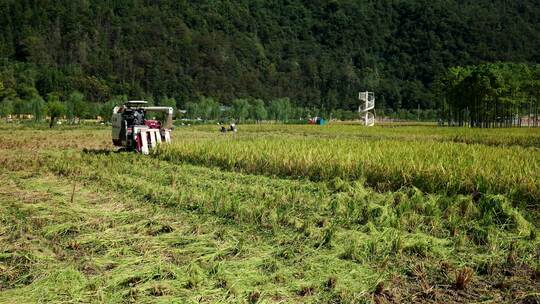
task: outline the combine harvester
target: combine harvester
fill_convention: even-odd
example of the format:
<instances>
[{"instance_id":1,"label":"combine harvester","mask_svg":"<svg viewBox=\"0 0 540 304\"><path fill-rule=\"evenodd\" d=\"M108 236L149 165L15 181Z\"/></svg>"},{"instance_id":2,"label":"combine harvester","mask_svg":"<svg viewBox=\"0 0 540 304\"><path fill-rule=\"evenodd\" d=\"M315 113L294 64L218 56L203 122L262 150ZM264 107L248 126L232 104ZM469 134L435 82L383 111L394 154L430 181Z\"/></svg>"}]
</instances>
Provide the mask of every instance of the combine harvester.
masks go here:
<instances>
[{"instance_id":1,"label":"combine harvester","mask_svg":"<svg viewBox=\"0 0 540 304\"><path fill-rule=\"evenodd\" d=\"M373 92L369 92L365 91L367 92L360 92L359 95L359 99L361 102L359 106L358 112L360 113L361 117L365 124L365 126L374 126L375 122L375 114L369 111L374 110L375 106L375 97Z\"/></svg>"},{"instance_id":2,"label":"combine harvester","mask_svg":"<svg viewBox=\"0 0 540 304\"><path fill-rule=\"evenodd\" d=\"M113 144L124 148L130 151L134 151L149 155L149 150L155 148L158 144L163 142L170 143L173 119L173 107L145 106L147 101L129 101L121 106L117 106L113 109L112 120L112 134ZM165 113L166 116L163 122L153 119L147 119L147 112L158 112Z\"/></svg>"}]
</instances>

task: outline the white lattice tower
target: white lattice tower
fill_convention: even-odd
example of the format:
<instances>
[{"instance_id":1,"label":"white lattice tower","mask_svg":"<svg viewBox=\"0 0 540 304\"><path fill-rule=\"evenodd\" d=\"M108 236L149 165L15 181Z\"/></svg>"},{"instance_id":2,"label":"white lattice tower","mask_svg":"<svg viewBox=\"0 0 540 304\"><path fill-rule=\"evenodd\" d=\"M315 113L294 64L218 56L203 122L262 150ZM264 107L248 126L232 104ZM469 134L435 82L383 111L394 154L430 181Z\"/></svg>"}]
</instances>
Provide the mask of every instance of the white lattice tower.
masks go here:
<instances>
[{"instance_id":1,"label":"white lattice tower","mask_svg":"<svg viewBox=\"0 0 540 304\"><path fill-rule=\"evenodd\" d=\"M375 116L373 112L371 112L375 107L375 97L373 92L369 92L365 91L367 92L360 92L359 95L359 99L361 102L359 106L358 112L360 113L361 118L364 122L366 127L367 126L373 126L375 123Z\"/></svg>"}]
</instances>

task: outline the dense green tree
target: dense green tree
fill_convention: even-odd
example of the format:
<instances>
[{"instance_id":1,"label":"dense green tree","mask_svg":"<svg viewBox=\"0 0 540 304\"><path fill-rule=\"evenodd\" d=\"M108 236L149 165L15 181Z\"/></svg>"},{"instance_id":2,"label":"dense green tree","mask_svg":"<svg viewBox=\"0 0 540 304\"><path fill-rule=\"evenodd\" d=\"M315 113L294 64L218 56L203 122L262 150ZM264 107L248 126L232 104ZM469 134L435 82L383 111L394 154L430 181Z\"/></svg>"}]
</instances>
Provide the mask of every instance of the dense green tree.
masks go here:
<instances>
[{"instance_id":1,"label":"dense green tree","mask_svg":"<svg viewBox=\"0 0 540 304\"><path fill-rule=\"evenodd\" d=\"M198 105L198 109L197 114L199 114L202 119L210 120L214 120L219 118L221 113L221 111L219 103L212 98L206 97L201 97L199 100Z\"/></svg>"},{"instance_id":2,"label":"dense green tree","mask_svg":"<svg viewBox=\"0 0 540 304\"><path fill-rule=\"evenodd\" d=\"M68 97L66 101L66 114L68 119L73 123L80 120L80 118L84 116L88 111L88 107L83 94L77 91L73 91Z\"/></svg>"},{"instance_id":3,"label":"dense green tree","mask_svg":"<svg viewBox=\"0 0 540 304\"><path fill-rule=\"evenodd\" d=\"M13 110L12 101L9 99L5 99L1 102L0 103L0 117L6 117L9 115L13 114Z\"/></svg>"},{"instance_id":4,"label":"dense green tree","mask_svg":"<svg viewBox=\"0 0 540 304\"><path fill-rule=\"evenodd\" d=\"M31 108L31 112L34 117L34 120L39 122L40 121L44 118L44 116L46 109L46 105L42 97L38 95L34 95L30 101Z\"/></svg>"},{"instance_id":5,"label":"dense green tree","mask_svg":"<svg viewBox=\"0 0 540 304\"><path fill-rule=\"evenodd\" d=\"M61 96L59 92L51 92L46 95L47 97L47 103L56 102L60 102L61 100Z\"/></svg>"},{"instance_id":6,"label":"dense green tree","mask_svg":"<svg viewBox=\"0 0 540 304\"><path fill-rule=\"evenodd\" d=\"M472 127L520 126L524 117L534 124L538 125L538 107L540 100L537 89L540 81L540 75L534 72L539 69L539 65L531 66L523 64L503 63L493 63L474 66L451 68L437 83L437 89L439 96L443 101L443 115L450 124L463 125L467 124Z\"/></svg>"},{"instance_id":7,"label":"dense green tree","mask_svg":"<svg viewBox=\"0 0 540 304\"><path fill-rule=\"evenodd\" d=\"M288 121L293 111L293 109L289 98L277 98L279 99L272 100L269 107L268 111L269 113L269 117L274 120L281 121Z\"/></svg>"},{"instance_id":8,"label":"dense green tree","mask_svg":"<svg viewBox=\"0 0 540 304\"><path fill-rule=\"evenodd\" d=\"M266 119L268 114L265 105L264 101L260 99L256 99L254 100L253 100L251 105L250 108L250 118L254 119L255 121L260 122Z\"/></svg>"},{"instance_id":9,"label":"dense green tree","mask_svg":"<svg viewBox=\"0 0 540 304\"><path fill-rule=\"evenodd\" d=\"M106 122L110 122L111 120L113 110L115 106L121 105L127 101L127 96L123 95L117 95L112 98L107 102L101 105L99 112L99 115L102 121Z\"/></svg>"},{"instance_id":10,"label":"dense green tree","mask_svg":"<svg viewBox=\"0 0 540 304\"><path fill-rule=\"evenodd\" d=\"M50 120L49 127L52 128L55 123L56 119L60 117L66 113L66 108L64 104L56 100L53 100L47 103L47 112L50 118Z\"/></svg>"},{"instance_id":11,"label":"dense green tree","mask_svg":"<svg viewBox=\"0 0 540 304\"><path fill-rule=\"evenodd\" d=\"M172 107L176 112L177 107L177 103L175 99L174 98L164 97L165 98L161 98L158 103L159 106L163 106Z\"/></svg>"},{"instance_id":12,"label":"dense green tree","mask_svg":"<svg viewBox=\"0 0 540 304\"><path fill-rule=\"evenodd\" d=\"M193 119L200 118L202 115L201 108L198 103L194 102L189 102L185 104L186 114L186 116L191 118Z\"/></svg>"},{"instance_id":13,"label":"dense green tree","mask_svg":"<svg viewBox=\"0 0 540 304\"><path fill-rule=\"evenodd\" d=\"M20 116L25 115L31 113L31 109L29 103L17 97L13 99L10 99L12 104L13 110L13 114Z\"/></svg>"},{"instance_id":14,"label":"dense green tree","mask_svg":"<svg viewBox=\"0 0 540 304\"><path fill-rule=\"evenodd\" d=\"M248 117L250 113L250 109L251 105L250 105L248 100L246 99L236 99L232 101L232 104L231 111L233 118L240 122L244 121Z\"/></svg>"}]
</instances>

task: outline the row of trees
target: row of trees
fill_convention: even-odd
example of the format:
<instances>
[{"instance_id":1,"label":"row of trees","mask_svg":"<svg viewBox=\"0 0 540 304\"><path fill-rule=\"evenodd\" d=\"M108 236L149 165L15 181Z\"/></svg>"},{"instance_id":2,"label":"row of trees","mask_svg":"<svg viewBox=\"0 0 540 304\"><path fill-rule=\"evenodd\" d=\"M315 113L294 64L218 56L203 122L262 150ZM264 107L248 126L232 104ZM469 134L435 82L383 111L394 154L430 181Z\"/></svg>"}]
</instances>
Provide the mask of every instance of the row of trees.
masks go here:
<instances>
[{"instance_id":1,"label":"row of trees","mask_svg":"<svg viewBox=\"0 0 540 304\"><path fill-rule=\"evenodd\" d=\"M201 118L207 120L221 120L232 119L241 122L246 120L250 120L259 122L265 120L285 121L301 119L306 119L320 113L317 109L312 109L296 106L291 102L289 98L280 98L272 100L267 105L262 99L236 99L232 101L230 106L225 106L220 104L212 98L207 98L203 97L197 102L187 102L186 107L187 112L186 116L193 119ZM337 111L342 116L347 115Z\"/></svg>"},{"instance_id":2,"label":"row of trees","mask_svg":"<svg viewBox=\"0 0 540 304\"><path fill-rule=\"evenodd\" d=\"M206 120L223 120L232 119L241 122L246 120L258 122L265 120L280 121L305 120L312 117L319 116L329 119L346 120L355 120L359 118L359 114L355 111L337 109L329 111L325 111L321 109L297 106L288 98L280 98L272 100L267 103L260 99L236 99L231 102L231 106L223 106L212 98L204 97L195 102L187 102L186 107L187 112L184 117L195 119L200 118ZM396 111L389 109L381 109L377 111L377 116L381 118L404 120L436 121L437 117L437 110L428 109L418 110L412 110L400 109Z\"/></svg>"},{"instance_id":3,"label":"row of trees","mask_svg":"<svg viewBox=\"0 0 540 304\"><path fill-rule=\"evenodd\" d=\"M67 118L70 123L78 123L81 118L95 118L104 114L112 109L110 102L105 104L88 103L83 94L77 91L74 91L62 100L58 93L48 93L45 99L36 92L30 96L28 100L24 100L16 96L8 95L3 98L0 102L0 117L22 117L29 116L34 120L38 122L44 120L47 115L50 119L51 128L57 118L62 117ZM3 94L0 86L0 96Z\"/></svg>"},{"instance_id":4,"label":"row of trees","mask_svg":"<svg viewBox=\"0 0 540 304\"><path fill-rule=\"evenodd\" d=\"M451 68L435 81L435 87L441 101L438 116L434 110L409 110L401 109L397 110L378 108L377 116L410 120L432 120L439 117L451 125L478 127L505 127L517 125L538 126L540 122L540 65L533 65L509 63L494 63L471 66ZM0 116L15 115L20 116L30 114L38 121L47 116L51 117L51 125L56 117L65 116L69 122L76 123L82 118L93 118L100 117L105 121L109 120L112 108L128 99L126 95L114 96L103 103L91 102L82 92L74 91L67 94L60 92L50 92L42 96L35 86L36 80L25 72L14 75L15 81L6 85L0 80ZM155 99L151 96L142 97L153 104L170 106L188 111L181 117L194 119L213 120L261 121L266 120L287 121L319 116L344 120L349 120L358 118L356 111L338 109L329 109L298 106L288 98L277 98L267 102L256 98L237 98L225 103L221 103L211 97L201 97L190 102L183 103L168 97Z\"/></svg>"},{"instance_id":5,"label":"row of trees","mask_svg":"<svg viewBox=\"0 0 540 304\"><path fill-rule=\"evenodd\" d=\"M164 97L156 100L152 98L147 99L151 105L169 106L174 108L178 118L227 121L225 120L260 122L264 120L271 120L278 121L305 120L316 115L345 120L358 119L358 113L345 110L334 110L330 112L326 112L313 108L297 107L287 98L279 98L266 103L260 99L236 99L230 102L230 106L226 106L210 97L201 97L197 100L185 103L185 111L177 111L177 101L173 98ZM56 93L48 93L45 99L35 91L30 95L28 100L24 100L15 95L10 94L0 86L0 117L25 117L30 116L34 120L39 122L49 116L51 127L57 117L65 117L69 123L79 123L82 118L93 119L99 118L103 121L109 121L113 107L121 104L128 100L128 96L122 95L116 96L104 103L89 102L81 92L75 91L66 96Z\"/></svg>"},{"instance_id":6,"label":"row of trees","mask_svg":"<svg viewBox=\"0 0 540 304\"><path fill-rule=\"evenodd\" d=\"M6 79L0 82L0 118L9 115L21 116L31 114L35 120L42 120L44 116L54 112L59 116L66 116L69 122L76 123L82 118L89 118L93 119L99 117L107 121L114 106L128 100L127 95L116 95L99 102L92 101L92 97L77 91L57 91L42 93L37 88L40 81L38 72L24 64L9 65L4 65L5 69L0 71L0 78ZM181 117L194 119L213 120L235 120L242 121L246 120L255 121L268 120L285 121L303 119L316 116L321 116L328 119L351 120L359 118L356 110L322 108L314 106L300 106L288 98L277 98L266 102L257 98L238 98L228 101L219 101L210 97L199 97L186 102L172 98L155 98L151 95L143 95L136 98L147 100L151 103L170 106L188 111ZM411 120L433 120L437 117L434 110L422 109L422 111L402 109L383 108L378 103L377 110L378 116L383 117Z\"/></svg>"},{"instance_id":7,"label":"row of trees","mask_svg":"<svg viewBox=\"0 0 540 304\"><path fill-rule=\"evenodd\" d=\"M68 123L75 124L79 123L81 119L100 119L106 122L110 120L114 106L122 104L129 99L124 95L115 96L107 102L103 103L90 102L80 91L73 91L66 96L57 92L53 92L46 95L44 99L37 91L33 91L27 99L22 99L8 90L3 89L2 81L0 83L0 117L25 118L29 117L36 122L40 122L46 118L50 119L51 128L56 119L61 117L67 119ZM150 104L170 106L176 109L176 102L174 99L165 97L155 101L151 99Z\"/></svg>"},{"instance_id":8,"label":"row of trees","mask_svg":"<svg viewBox=\"0 0 540 304\"><path fill-rule=\"evenodd\" d=\"M437 81L438 91L442 101L441 107L441 116L451 125L478 127L505 127L526 125L531 126L539 126L540 102L540 65L533 65L509 63L494 63L471 66L451 68L446 74Z\"/></svg>"}]
</instances>

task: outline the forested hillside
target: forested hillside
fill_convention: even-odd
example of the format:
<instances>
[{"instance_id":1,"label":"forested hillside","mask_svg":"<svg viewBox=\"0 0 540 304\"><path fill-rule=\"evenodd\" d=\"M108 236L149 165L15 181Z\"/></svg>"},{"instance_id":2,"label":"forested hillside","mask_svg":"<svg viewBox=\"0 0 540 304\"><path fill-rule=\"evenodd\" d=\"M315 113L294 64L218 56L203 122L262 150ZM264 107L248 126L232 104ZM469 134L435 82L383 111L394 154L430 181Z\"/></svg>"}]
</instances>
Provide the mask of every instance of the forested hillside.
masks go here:
<instances>
[{"instance_id":1,"label":"forested hillside","mask_svg":"<svg viewBox=\"0 0 540 304\"><path fill-rule=\"evenodd\" d=\"M540 63L540 2L533 0L516 1L498 0L453 1L433 0L335 0L331 1L271 0L206 1L80 0L0 0L0 94L15 94L23 100L36 92L43 97L52 92L65 99L74 90L82 92L88 101L103 102L123 93L131 98L152 98L173 97L181 107L201 96L213 97L222 104L230 104L234 98L259 98L266 101L287 96L297 106L325 109L354 109L357 105L357 91L367 89L377 91L379 107L394 108L434 108L436 103L432 84L436 77L451 67L498 61Z\"/></svg>"}]
</instances>

